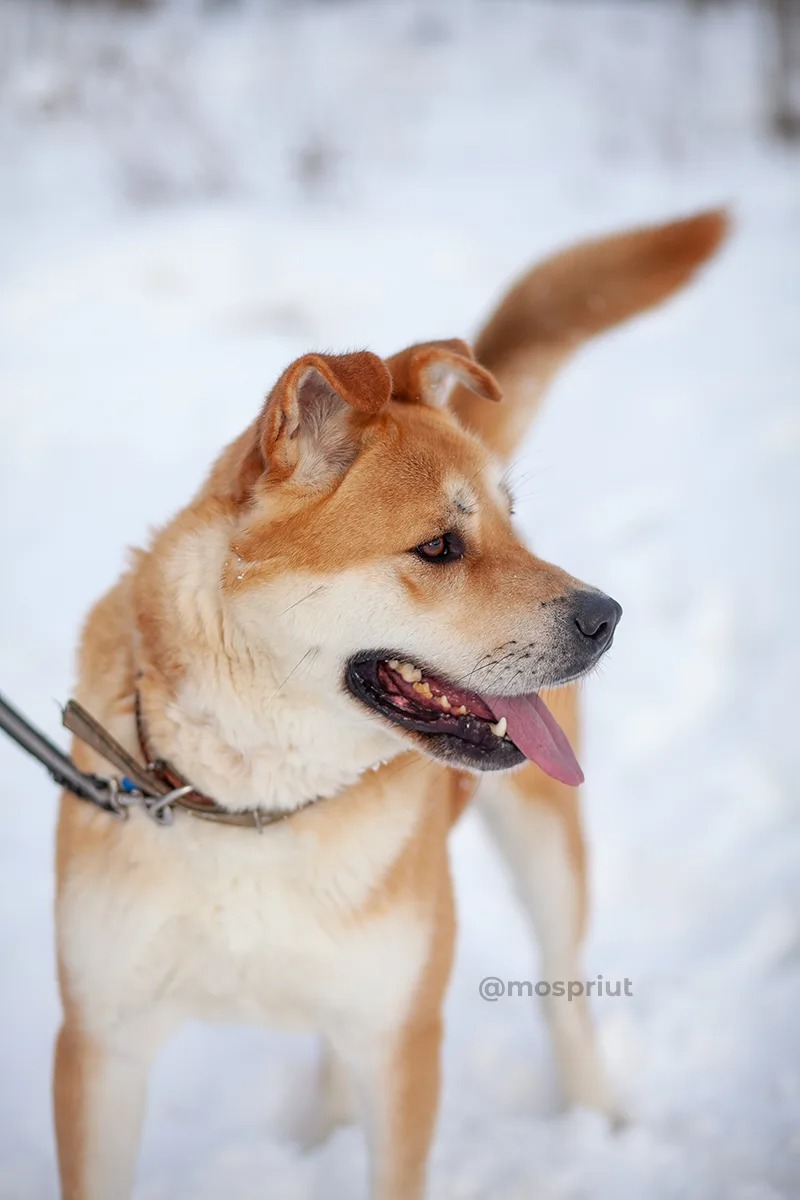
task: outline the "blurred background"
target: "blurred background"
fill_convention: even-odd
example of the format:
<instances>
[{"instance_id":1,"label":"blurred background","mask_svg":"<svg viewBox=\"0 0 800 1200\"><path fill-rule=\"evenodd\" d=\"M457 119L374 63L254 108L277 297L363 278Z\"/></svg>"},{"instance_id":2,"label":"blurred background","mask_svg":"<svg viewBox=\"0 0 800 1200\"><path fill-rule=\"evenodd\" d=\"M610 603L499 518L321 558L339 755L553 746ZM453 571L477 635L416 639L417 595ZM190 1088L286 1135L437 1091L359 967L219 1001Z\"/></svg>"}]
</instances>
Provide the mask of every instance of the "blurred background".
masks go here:
<instances>
[{"instance_id":1,"label":"blurred background","mask_svg":"<svg viewBox=\"0 0 800 1200\"><path fill-rule=\"evenodd\" d=\"M633 980L633 998L604 998L595 1009L612 1076L634 1119L618 1133L590 1112L559 1113L544 1027L530 1000L480 1001L481 977L536 978L535 953L475 815L453 837L462 936L448 1003L446 1086L430 1186L433 1200L569 1200L612 1195L623 1200L775 1200L800 1194L800 824L797 811L798 515L800 468L800 4L711 0L256 0L127 4L0 0L0 688L62 743L57 704L70 694L77 629L91 602L118 576L127 552L190 496L219 447L242 429L287 361L310 348L395 350L413 340L468 335L508 281L537 257L573 240L722 203L731 206L736 230L716 262L675 302L590 346L564 370L515 470L520 523L543 554L621 599L626 615L605 670L586 685L585 808L591 847L594 902L587 958L589 973ZM136 1200L363 1197L364 1149L353 1130L306 1157L284 1136L287 1115L312 1083L313 1042L256 1031L193 1028L168 1047L154 1080ZM51 921L55 789L34 763L0 742L0 1197L27 1200L56 1194L48 1096L51 1045L58 1018Z\"/></svg>"}]
</instances>

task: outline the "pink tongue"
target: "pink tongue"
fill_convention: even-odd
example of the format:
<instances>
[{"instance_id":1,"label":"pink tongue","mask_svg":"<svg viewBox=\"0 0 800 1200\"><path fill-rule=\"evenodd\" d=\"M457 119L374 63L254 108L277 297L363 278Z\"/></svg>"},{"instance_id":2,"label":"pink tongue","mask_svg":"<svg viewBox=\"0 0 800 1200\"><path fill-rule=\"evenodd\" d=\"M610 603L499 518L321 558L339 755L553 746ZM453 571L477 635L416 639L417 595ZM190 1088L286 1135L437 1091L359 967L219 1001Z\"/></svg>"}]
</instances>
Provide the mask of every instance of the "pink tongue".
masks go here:
<instances>
[{"instance_id":1,"label":"pink tongue","mask_svg":"<svg viewBox=\"0 0 800 1200\"><path fill-rule=\"evenodd\" d=\"M534 762L547 774L565 784L575 787L584 782L584 776L565 734L544 702L537 693L512 697L488 696L484 699L497 718L506 717L509 737L526 757Z\"/></svg>"}]
</instances>

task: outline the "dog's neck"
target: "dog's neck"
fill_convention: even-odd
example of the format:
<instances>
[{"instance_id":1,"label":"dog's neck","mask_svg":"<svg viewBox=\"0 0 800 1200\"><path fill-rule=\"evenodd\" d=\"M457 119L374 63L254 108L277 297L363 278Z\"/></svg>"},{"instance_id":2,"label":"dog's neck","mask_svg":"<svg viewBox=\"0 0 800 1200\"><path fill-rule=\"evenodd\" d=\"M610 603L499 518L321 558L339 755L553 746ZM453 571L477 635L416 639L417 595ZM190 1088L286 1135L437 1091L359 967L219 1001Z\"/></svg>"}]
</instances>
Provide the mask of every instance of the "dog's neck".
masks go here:
<instances>
[{"instance_id":1,"label":"dog's neck","mask_svg":"<svg viewBox=\"0 0 800 1200\"><path fill-rule=\"evenodd\" d=\"M403 748L389 741L380 729L362 728L339 718L309 692L287 687L268 696L261 686L256 691L235 666L228 680L196 669L172 698L162 698L147 685L147 671L142 678L142 700L149 736L159 756L165 758L198 789L231 810L260 809L292 811L314 800L335 795L358 780L364 772L392 758Z\"/></svg>"},{"instance_id":2,"label":"dog's neck","mask_svg":"<svg viewBox=\"0 0 800 1200\"><path fill-rule=\"evenodd\" d=\"M143 716L154 753L167 760L198 789L233 811L258 808L291 812L316 799L337 795L367 771L395 757L405 748L390 732L364 719L350 700L342 696L330 667L314 649L305 653L281 646L282 628L275 612L275 645L253 646L230 621L217 588L223 542L210 540L197 556L179 555L180 571L169 570L147 580L161 592L161 611L170 615L167 636L180 655L152 651L141 620L136 658ZM265 613L265 626L272 628L271 614ZM180 657L180 672L170 667Z\"/></svg>"}]
</instances>

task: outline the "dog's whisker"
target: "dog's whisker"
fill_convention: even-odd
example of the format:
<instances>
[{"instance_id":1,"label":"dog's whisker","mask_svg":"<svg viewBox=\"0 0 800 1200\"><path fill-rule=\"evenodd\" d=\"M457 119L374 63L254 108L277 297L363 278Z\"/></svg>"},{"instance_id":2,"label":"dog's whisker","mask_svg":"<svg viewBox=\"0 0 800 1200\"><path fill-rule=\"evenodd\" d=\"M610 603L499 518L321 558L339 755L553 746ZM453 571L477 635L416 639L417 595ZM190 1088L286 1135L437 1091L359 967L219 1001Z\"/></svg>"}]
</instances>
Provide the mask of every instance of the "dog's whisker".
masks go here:
<instances>
[{"instance_id":1,"label":"dog's whisker","mask_svg":"<svg viewBox=\"0 0 800 1200\"><path fill-rule=\"evenodd\" d=\"M469 686L475 672L488 655L484 655L479 659L473 667L468 673L465 679L465 685Z\"/></svg>"},{"instance_id":2,"label":"dog's whisker","mask_svg":"<svg viewBox=\"0 0 800 1200\"><path fill-rule=\"evenodd\" d=\"M312 662L319 652L319 648L311 647L306 651L270 697L263 709L262 712L266 711L278 696L286 684L295 674L309 657L309 654L313 656L311 660Z\"/></svg>"},{"instance_id":3,"label":"dog's whisker","mask_svg":"<svg viewBox=\"0 0 800 1200\"><path fill-rule=\"evenodd\" d=\"M488 676L491 671L497 672L498 668L505 662L506 662L518 652L513 650L507 654L498 659L496 659L481 666L482 660L474 667L467 679L472 680L475 674L479 672L484 673Z\"/></svg>"},{"instance_id":4,"label":"dog's whisker","mask_svg":"<svg viewBox=\"0 0 800 1200\"><path fill-rule=\"evenodd\" d=\"M282 616L306 601L324 591L326 586L325 584L319 584L314 588L279 613L278 616Z\"/></svg>"}]
</instances>

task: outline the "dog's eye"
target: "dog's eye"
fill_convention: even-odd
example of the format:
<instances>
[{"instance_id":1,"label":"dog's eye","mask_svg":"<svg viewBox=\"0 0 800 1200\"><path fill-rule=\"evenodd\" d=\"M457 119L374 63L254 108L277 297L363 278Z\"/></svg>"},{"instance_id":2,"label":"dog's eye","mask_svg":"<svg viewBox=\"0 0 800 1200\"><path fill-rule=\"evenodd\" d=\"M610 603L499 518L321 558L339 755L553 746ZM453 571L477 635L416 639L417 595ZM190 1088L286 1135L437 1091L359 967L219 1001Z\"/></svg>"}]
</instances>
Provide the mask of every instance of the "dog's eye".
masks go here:
<instances>
[{"instance_id":1,"label":"dog's eye","mask_svg":"<svg viewBox=\"0 0 800 1200\"><path fill-rule=\"evenodd\" d=\"M465 554L465 546L460 537L455 532L450 532L414 547L414 553L426 561L440 563L457 560Z\"/></svg>"}]
</instances>

